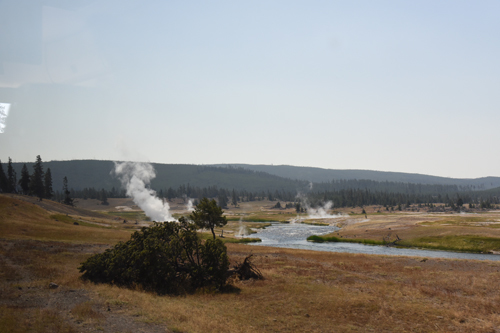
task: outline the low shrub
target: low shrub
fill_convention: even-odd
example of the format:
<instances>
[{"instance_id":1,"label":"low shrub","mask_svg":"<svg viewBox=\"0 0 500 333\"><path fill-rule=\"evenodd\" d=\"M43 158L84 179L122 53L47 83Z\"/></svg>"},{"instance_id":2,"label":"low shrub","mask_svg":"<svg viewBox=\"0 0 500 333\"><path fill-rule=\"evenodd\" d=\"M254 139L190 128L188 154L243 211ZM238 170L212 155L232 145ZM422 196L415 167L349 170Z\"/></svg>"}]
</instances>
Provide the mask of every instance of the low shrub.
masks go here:
<instances>
[{"instance_id":1,"label":"low shrub","mask_svg":"<svg viewBox=\"0 0 500 333\"><path fill-rule=\"evenodd\" d=\"M219 290L226 285L229 263L226 247L220 239L207 239L203 243L196 232L196 226L181 217L178 223L174 222L155 223L153 227L145 227L132 235L130 240L124 243L120 242L113 248L107 250L103 253L92 256L82 263L79 269L82 274L82 278L97 283L107 283L122 286L131 287L140 286L145 290L152 291L162 294L175 294L194 291L199 288L213 286Z\"/></svg>"}]
</instances>

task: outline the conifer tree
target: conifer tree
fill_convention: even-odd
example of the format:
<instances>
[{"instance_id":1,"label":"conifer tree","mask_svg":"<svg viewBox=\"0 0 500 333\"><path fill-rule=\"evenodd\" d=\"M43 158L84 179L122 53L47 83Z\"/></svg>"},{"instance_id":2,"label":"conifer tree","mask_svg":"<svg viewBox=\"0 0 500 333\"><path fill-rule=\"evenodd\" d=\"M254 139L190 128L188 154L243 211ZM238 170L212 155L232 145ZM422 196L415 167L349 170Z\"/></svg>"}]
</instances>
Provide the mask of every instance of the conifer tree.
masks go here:
<instances>
[{"instance_id":1,"label":"conifer tree","mask_svg":"<svg viewBox=\"0 0 500 333\"><path fill-rule=\"evenodd\" d=\"M22 193L26 195L29 194L30 177L28 169L26 165L27 164L24 164L21 171L21 177L19 181L19 184L21 188Z\"/></svg>"},{"instance_id":2,"label":"conifer tree","mask_svg":"<svg viewBox=\"0 0 500 333\"><path fill-rule=\"evenodd\" d=\"M109 203L107 199L107 194L105 189L103 187L100 194L101 205L109 205Z\"/></svg>"},{"instance_id":3,"label":"conifer tree","mask_svg":"<svg viewBox=\"0 0 500 333\"><path fill-rule=\"evenodd\" d=\"M41 200L45 197L44 190L44 185L43 181L44 175L42 161L40 155L37 155L35 164L33 165L34 171L34 172L31 177L30 184L30 192L31 194L36 196Z\"/></svg>"},{"instance_id":4,"label":"conifer tree","mask_svg":"<svg viewBox=\"0 0 500 333\"><path fill-rule=\"evenodd\" d=\"M48 168L45 174L44 179L44 188L45 198L50 199L52 198L54 194L52 184L52 179L51 172L50 168Z\"/></svg>"},{"instance_id":5,"label":"conifer tree","mask_svg":"<svg viewBox=\"0 0 500 333\"><path fill-rule=\"evenodd\" d=\"M8 186L8 182L7 177L3 169L3 167L0 160L0 192L7 192Z\"/></svg>"},{"instance_id":6,"label":"conifer tree","mask_svg":"<svg viewBox=\"0 0 500 333\"><path fill-rule=\"evenodd\" d=\"M63 179L63 191L64 199L63 203L67 205L73 206L73 200L70 195L70 192L68 188L68 181L66 175Z\"/></svg>"},{"instance_id":7,"label":"conifer tree","mask_svg":"<svg viewBox=\"0 0 500 333\"><path fill-rule=\"evenodd\" d=\"M222 193L218 195L218 205L223 208L227 208L228 201L227 198L226 194Z\"/></svg>"},{"instance_id":8,"label":"conifer tree","mask_svg":"<svg viewBox=\"0 0 500 333\"><path fill-rule=\"evenodd\" d=\"M238 197L234 189L232 191L232 205L236 207L238 204Z\"/></svg>"},{"instance_id":9,"label":"conifer tree","mask_svg":"<svg viewBox=\"0 0 500 333\"><path fill-rule=\"evenodd\" d=\"M9 156L7 172L7 180L8 186L7 191L10 193L15 193L17 192L16 187L17 184L16 173L12 165L12 160Z\"/></svg>"}]
</instances>

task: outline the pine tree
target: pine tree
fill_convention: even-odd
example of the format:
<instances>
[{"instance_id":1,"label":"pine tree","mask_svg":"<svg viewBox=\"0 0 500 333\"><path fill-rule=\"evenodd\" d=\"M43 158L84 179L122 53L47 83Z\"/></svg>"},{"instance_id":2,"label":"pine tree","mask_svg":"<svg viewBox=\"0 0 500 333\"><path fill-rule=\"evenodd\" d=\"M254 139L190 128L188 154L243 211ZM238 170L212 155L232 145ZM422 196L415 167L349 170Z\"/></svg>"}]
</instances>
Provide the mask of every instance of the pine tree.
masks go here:
<instances>
[{"instance_id":1,"label":"pine tree","mask_svg":"<svg viewBox=\"0 0 500 333\"><path fill-rule=\"evenodd\" d=\"M45 198L50 199L52 198L54 193L53 194L52 179L51 172L50 168L48 168L45 174L44 181L44 188Z\"/></svg>"},{"instance_id":2,"label":"pine tree","mask_svg":"<svg viewBox=\"0 0 500 333\"><path fill-rule=\"evenodd\" d=\"M16 173L12 165L12 160L9 156L7 172L7 177L8 187L7 191L11 193L15 193L18 191L16 190L17 180Z\"/></svg>"},{"instance_id":3,"label":"pine tree","mask_svg":"<svg viewBox=\"0 0 500 333\"><path fill-rule=\"evenodd\" d=\"M232 193L232 205L236 207L238 204L238 196L237 196L235 191L233 188Z\"/></svg>"},{"instance_id":4,"label":"pine tree","mask_svg":"<svg viewBox=\"0 0 500 333\"><path fill-rule=\"evenodd\" d=\"M21 171L21 177L19 181L19 184L21 188L22 193L25 195L26 195L29 193L30 177L28 169L26 165L27 164L24 164Z\"/></svg>"},{"instance_id":5,"label":"pine tree","mask_svg":"<svg viewBox=\"0 0 500 333\"><path fill-rule=\"evenodd\" d=\"M0 192L8 192L8 180L6 175L3 169L3 167L0 160Z\"/></svg>"},{"instance_id":6,"label":"pine tree","mask_svg":"<svg viewBox=\"0 0 500 333\"><path fill-rule=\"evenodd\" d=\"M109 205L107 194L105 189L103 187L100 194L101 205Z\"/></svg>"},{"instance_id":7,"label":"pine tree","mask_svg":"<svg viewBox=\"0 0 500 333\"><path fill-rule=\"evenodd\" d=\"M67 205L73 206L73 200L70 196L70 192L68 188L68 181L66 175L63 179L63 191L64 199L63 203Z\"/></svg>"},{"instance_id":8,"label":"pine tree","mask_svg":"<svg viewBox=\"0 0 500 333\"><path fill-rule=\"evenodd\" d=\"M218 197L218 205L223 208L227 208L228 200L227 201L227 196L224 194L220 194Z\"/></svg>"},{"instance_id":9,"label":"pine tree","mask_svg":"<svg viewBox=\"0 0 500 333\"><path fill-rule=\"evenodd\" d=\"M44 185L43 181L44 175L43 169L42 162L40 155L37 155L35 164L33 165L34 171L34 172L31 177L30 184L30 194L37 196L41 201L45 196L44 191Z\"/></svg>"}]
</instances>

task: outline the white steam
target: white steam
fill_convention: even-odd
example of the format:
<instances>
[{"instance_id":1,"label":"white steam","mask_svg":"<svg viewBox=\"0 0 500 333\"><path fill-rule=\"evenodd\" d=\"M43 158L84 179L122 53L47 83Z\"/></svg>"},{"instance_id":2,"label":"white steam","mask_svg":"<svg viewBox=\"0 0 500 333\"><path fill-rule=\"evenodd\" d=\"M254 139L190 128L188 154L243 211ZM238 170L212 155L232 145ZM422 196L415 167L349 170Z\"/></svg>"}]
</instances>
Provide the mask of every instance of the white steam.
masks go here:
<instances>
[{"instance_id":1,"label":"white steam","mask_svg":"<svg viewBox=\"0 0 500 333\"><path fill-rule=\"evenodd\" d=\"M335 218L342 217L342 215L338 214L330 214L329 212L333 206L333 202L329 201L322 206L316 208L308 207L307 206L308 217L311 218L316 219L320 219Z\"/></svg>"},{"instance_id":2,"label":"white steam","mask_svg":"<svg viewBox=\"0 0 500 333\"><path fill-rule=\"evenodd\" d=\"M299 192L295 197L300 200L301 205L306 211L308 215L307 219L332 219L336 218L347 217L342 214L331 214L330 212L333 206L333 202L331 201L326 202L323 206L315 207L311 207L308 201L306 196ZM305 219L298 216L290 222L294 223Z\"/></svg>"},{"instance_id":3,"label":"white steam","mask_svg":"<svg viewBox=\"0 0 500 333\"><path fill-rule=\"evenodd\" d=\"M6 120L8 116L10 107L10 104L8 103L0 103L0 133L4 133L6 125Z\"/></svg>"},{"instance_id":4,"label":"white steam","mask_svg":"<svg viewBox=\"0 0 500 333\"><path fill-rule=\"evenodd\" d=\"M148 163L130 162L125 162L119 163L115 162L115 167L114 172L119 178L126 191L127 196L131 197L136 204L140 207L151 220L160 222L167 221L175 221L170 212L168 203L163 201L156 196L156 192L153 190L147 187L152 179L156 177L155 171L152 165Z\"/></svg>"},{"instance_id":5,"label":"white steam","mask_svg":"<svg viewBox=\"0 0 500 333\"><path fill-rule=\"evenodd\" d=\"M242 218L240 218L239 223L239 230L237 234L234 236L239 237L244 237L249 235L248 233L248 229L244 226L242 222Z\"/></svg>"},{"instance_id":6,"label":"white steam","mask_svg":"<svg viewBox=\"0 0 500 333\"><path fill-rule=\"evenodd\" d=\"M186 205L186 210L189 212L193 212L194 210L193 200L192 199L188 199L188 201Z\"/></svg>"}]
</instances>

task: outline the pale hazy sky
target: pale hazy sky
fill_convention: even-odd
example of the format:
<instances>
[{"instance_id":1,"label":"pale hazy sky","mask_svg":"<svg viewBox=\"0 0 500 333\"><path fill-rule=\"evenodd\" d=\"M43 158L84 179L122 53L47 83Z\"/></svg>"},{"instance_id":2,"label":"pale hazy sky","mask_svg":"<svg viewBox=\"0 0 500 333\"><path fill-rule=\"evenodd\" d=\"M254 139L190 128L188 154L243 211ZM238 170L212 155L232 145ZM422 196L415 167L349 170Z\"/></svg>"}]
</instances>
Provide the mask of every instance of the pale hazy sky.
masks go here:
<instances>
[{"instance_id":1,"label":"pale hazy sky","mask_svg":"<svg viewBox=\"0 0 500 333\"><path fill-rule=\"evenodd\" d=\"M364 169L418 173L452 177L500 176L500 1L203 1L171 1L8 0L0 2L0 103L11 103L10 111L0 138L0 158L4 163L9 156L16 162L33 162L38 154L45 160L92 159L139 160L163 163L211 164L216 163L282 164L339 169Z\"/></svg>"}]
</instances>

